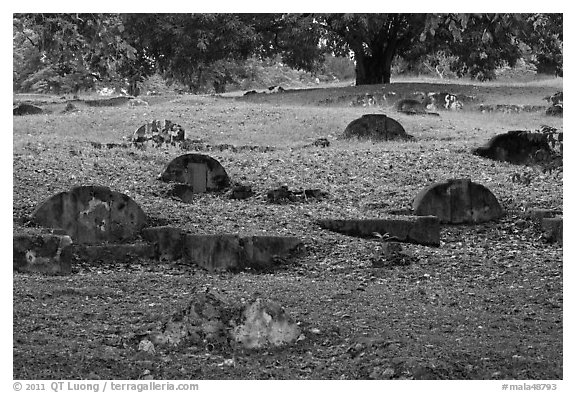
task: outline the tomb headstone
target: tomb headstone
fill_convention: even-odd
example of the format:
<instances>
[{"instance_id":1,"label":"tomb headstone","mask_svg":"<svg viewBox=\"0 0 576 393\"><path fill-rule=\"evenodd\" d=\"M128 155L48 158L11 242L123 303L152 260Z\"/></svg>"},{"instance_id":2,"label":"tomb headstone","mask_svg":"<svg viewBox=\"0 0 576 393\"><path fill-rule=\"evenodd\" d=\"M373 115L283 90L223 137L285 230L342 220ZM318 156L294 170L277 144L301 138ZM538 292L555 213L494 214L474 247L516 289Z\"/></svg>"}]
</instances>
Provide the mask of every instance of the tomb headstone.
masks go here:
<instances>
[{"instance_id":1,"label":"tomb headstone","mask_svg":"<svg viewBox=\"0 0 576 393\"><path fill-rule=\"evenodd\" d=\"M424 216L436 216L443 223L459 224L460 223L480 223L496 219L502 216L503 211L498 201L491 191L482 185L473 182L469 179L454 179L439 183L435 183L425 188L418 193L413 202L414 214Z\"/></svg>"},{"instance_id":2,"label":"tomb headstone","mask_svg":"<svg viewBox=\"0 0 576 393\"><path fill-rule=\"evenodd\" d=\"M92 244L104 242L116 242L135 238L146 224L146 216L142 209L127 195L111 190L107 187L99 186L80 186L65 192L58 193L41 203L32 214L32 222L44 227L61 229L72 238L75 244Z\"/></svg>"},{"instance_id":3,"label":"tomb headstone","mask_svg":"<svg viewBox=\"0 0 576 393\"><path fill-rule=\"evenodd\" d=\"M134 133L132 137L132 142L138 146L150 141L154 142L158 146L165 144L175 145L183 143L185 139L185 131L183 127L168 120L164 120L163 124L158 120L154 120L139 127Z\"/></svg>"},{"instance_id":4,"label":"tomb headstone","mask_svg":"<svg viewBox=\"0 0 576 393\"><path fill-rule=\"evenodd\" d=\"M487 144L472 150L472 154L482 157L488 158L499 161L504 161L516 164L524 164L533 160L538 154L543 153L547 156L551 155L552 151L545 135L538 133L533 133L526 131L508 131L507 133L499 134L490 139Z\"/></svg>"},{"instance_id":5,"label":"tomb headstone","mask_svg":"<svg viewBox=\"0 0 576 393\"><path fill-rule=\"evenodd\" d=\"M340 138L357 138L362 140L367 139L375 141L404 140L412 139L413 137L407 134L405 130L399 122L383 114L366 114L348 124Z\"/></svg>"},{"instance_id":6,"label":"tomb headstone","mask_svg":"<svg viewBox=\"0 0 576 393\"><path fill-rule=\"evenodd\" d=\"M14 106L13 107L13 115L16 116L39 114L43 113L43 109L40 107L32 104L26 103L20 103Z\"/></svg>"},{"instance_id":7,"label":"tomb headstone","mask_svg":"<svg viewBox=\"0 0 576 393\"><path fill-rule=\"evenodd\" d=\"M194 193L201 193L222 190L230 185L230 180L225 170L219 162L213 158L206 155L198 154L185 154L176 158L169 163L160 175L160 179L165 182L175 182L189 185Z\"/></svg>"}]
</instances>

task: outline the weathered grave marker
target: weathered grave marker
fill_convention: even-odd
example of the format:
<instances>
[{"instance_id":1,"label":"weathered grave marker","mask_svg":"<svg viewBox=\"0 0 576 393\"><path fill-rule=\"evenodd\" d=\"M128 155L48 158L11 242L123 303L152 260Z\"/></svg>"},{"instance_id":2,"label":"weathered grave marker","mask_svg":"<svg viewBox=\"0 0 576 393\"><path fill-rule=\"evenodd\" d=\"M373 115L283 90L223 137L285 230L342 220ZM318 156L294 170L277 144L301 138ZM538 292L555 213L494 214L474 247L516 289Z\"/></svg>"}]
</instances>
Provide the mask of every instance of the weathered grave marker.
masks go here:
<instances>
[{"instance_id":1,"label":"weathered grave marker","mask_svg":"<svg viewBox=\"0 0 576 393\"><path fill-rule=\"evenodd\" d=\"M544 134L525 131L508 131L507 133L499 134L490 139L485 145L472 150L472 154L490 159L509 162L515 164L522 164L530 162L539 155L551 156L552 150Z\"/></svg>"},{"instance_id":2,"label":"weathered grave marker","mask_svg":"<svg viewBox=\"0 0 576 393\"><path fill-rule=\"evenodd\" d=\"M455 179L440 183L435 183L421 190L414 199L413 206L416 215L427 216L432 215L438 217L441 223L449 223L453 224L466 223L478 223L493 220L502 216L503 211L498 201L491 191L482 185L473 182L469 179Z\"/></svg>"},{"instance_id":3,"label":"weathered grave marker","mask_svg":"<svg viewBox=\"0 0 576 393\"><path fill-rule=\"evenodd\" d=\"M69 191L58 193L40 204L32 214L32 221L41 226L61 229L72 238L75 243L82 244L92 244L104 242L115 242L135 238L146 224L146 215L138 205L127 195L111 190L107 187L97 186L80 186Z\"/></svg>"},{"instance_id":4,"label":"weathered grave marker","mask_svg":"<svg viewBox=\"0 0 576 393\"><path fill-rule=\"evenodd\" d=\"M161 181L181 183L191 186L194 193L203 193L209 191L218 191L230 186L230 180L225 170L218 161L208 156L200 154L185 154L174 159L168 164L160 176Z\"/></svg>"},{"instance_id":5,"label":"weathered grave marker","mask_svg":"<svg viewBox=\"0 0 576 393\"><path fill-rule=\"evenodd\" d=\"M44 112L42 108L38 106L32 104L26 103L20 103L14 106L13 107L13 115L16 116L29 115L36 114L40 114Z\"/></svg>"},{"instance_id":6,"label":"weathered grave marker","mask_svg":"<svg viewBox=\"0 0 576 393\"><path fill-rule=\"evenodd\" d=\"M405 140L412 139L413 137L408 135L400 123L393 119L383 114L366 114L348 124L340 138L348 138L369 139L374 141Z\"/></svg>"},{"instance_id":7,"label":"weathered grave marker","mask_svg":"<svg viewBox=\"0 0 576 393\"><path fill-rule=\"evenodd\" d=\"M159 146L166 144L174 145L181 144L185 141L185 131L183 127L168 120L164 120L163 124L158 120L154 120L139 127L134 133L132 137L132 143L138 146L140 146L150 141Z\"/></svg>"}]
</instances>

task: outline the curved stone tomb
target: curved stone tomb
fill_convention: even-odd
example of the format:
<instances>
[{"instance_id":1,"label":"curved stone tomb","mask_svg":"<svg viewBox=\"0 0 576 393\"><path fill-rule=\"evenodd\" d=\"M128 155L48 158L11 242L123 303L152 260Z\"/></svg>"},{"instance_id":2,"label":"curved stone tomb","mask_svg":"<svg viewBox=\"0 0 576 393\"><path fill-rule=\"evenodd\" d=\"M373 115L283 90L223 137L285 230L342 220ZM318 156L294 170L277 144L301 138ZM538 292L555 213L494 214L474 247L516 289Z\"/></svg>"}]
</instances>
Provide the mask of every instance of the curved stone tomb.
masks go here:
<instances>
[{"instance_id":1,"label":"curved stone tomb","mask_svg":"<svg viewBox=\"0 0 576 393\"><path fill-rule=\"evenodd\" d=\"M453 224L468 223L480 223L496 219L502 216L503 211L498 201L491 191L482 185L473 182L469 179L453 179L440 183L435 183L425 188L418 193L414 200L413 206L415 214L425 216L432 215L437 216L441 223L449 223Z\"/></svg>"},{"instance_id":2,"label":"curved stone tomb","mask_svg":"<svg viewBox=\"0 0 576 393\"><path fill-rule=\"evenodd\" d=\"M139 127L134 133L132 137L132 142L135 144L140 144L149 141L155 142L158 146L164 143L174 145L182 143L185 139L185 131L183 127L178 124L173 123L169 120L164 120L163 124L158 120L154 120Z\"/></svg>"},{"instance_id":3,"label":"curved stone tomb","mask_svg":"<svg viewBox=\"0 0 576 393\"><path fill-rule=\"evenodd\" d=\"M430 106L430 109L460 110L463 108L463 103L459 100L458 96L453 94L444 92L440 93L430 92L432 93L428 93L427 98L426 104Z\"/></svg>"},{"instance_id":4,"label":"curved stone tomb","mask_svg":"<svg viewBox=\"0 0 576 393\"><path fill-rule=\"evenodd\" d=\"M111 190L107 187L99 186L80 186L69 191L56 194L40 204L32 214L32 222L45 227L62 229L72 238L75 243L92 244L104 242L115 242L135 238L146 224L146 216L142 209L127 195Z\"/></svg>"},{"instance_id":5,"label":"curved stone tomb","mask_svg":"<svg viewBox=\"0 0 576 393\"><path fill-rule=\"evenodd\" d=\"M392 140L407 140L413 138L412 136L408 135L402 126L399 122L383 114L366 114L348 124L341 138L347 138L370 139L375 141Z\"/></svg>"},{"instance_id":6,"label":"curved stone tomb","mask_svg":"<svg viewBox=\"0 0 576 393\"><path fill-rule=\"evenodd\" d=\"M508 131L507 133L499 134L490 139L486 145L472 150L472 154L490 159L518 164L528 163L539 156L549 156L552 152L544 134L538 133L533 133L526 131Z\"/></svg>"},{"instance_id":7,"label":"curved stone tomb","mask_svg":"<svg viewBox=\"0 0 576 393\"><path fill-rule=\"evenodd\" d=\"M191 186L194 193L203 193L209 191L216 191L221 190L229 186L230 180L225 170L218 161L206 155L198 154L185 154L176 158L169 163L160 176L161 180L167 182L174 182L187 184Z\"/></svg>"},{"instance_id":8,"label":"curved stone tomb","mask_svg":"<svg viewBox=\"0 0 576 393\"><path fill-rule=\"evenodd\" d=\"M32 104L26 103L20 103L14 106L13 107L13 115L16 116L39 114L43 113L43 109L40 107Z\"/></svg>"}]
</instances>

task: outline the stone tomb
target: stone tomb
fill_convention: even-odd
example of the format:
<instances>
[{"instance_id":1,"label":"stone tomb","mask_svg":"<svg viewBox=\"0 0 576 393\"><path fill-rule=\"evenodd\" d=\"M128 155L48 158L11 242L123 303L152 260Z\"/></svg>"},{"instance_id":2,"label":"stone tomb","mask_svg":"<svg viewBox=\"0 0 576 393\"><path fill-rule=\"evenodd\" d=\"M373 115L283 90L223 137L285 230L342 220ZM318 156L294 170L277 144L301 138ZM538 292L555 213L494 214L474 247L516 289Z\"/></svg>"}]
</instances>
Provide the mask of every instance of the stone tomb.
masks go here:
<instances>
[{"instance_id":1,"label":"stone tomb","mask_svg":"<svg viewBox=\"0 0 576 393\"><path fill-rule=\"evenodd\" d=\"M381 235L387 234L389 237L393 237L398 241L433 246L440 246L440 227L438 218L433 216L428 217L406 216L391 216L387 218L363 219L322 219L317 221L318 225L325 229L352 236L367 237L373 237L375 232Z\"/></svg>"},{"instance_id":2,"label":"stone tomb","mask_svg":"<svg viewBox=\"0 0 576 393\"><path fill-rule=\"evenodd\" d=\"M160 176L160 179L165 182L172 182L190 185L193 193L203 193L209 191L218 191L230 186L230 180L225 170L218 161L208 156L200 154L185 154L174 159L168 164Z\"/></svg>"},{"instance_id":3,"label":"stone tomb","mask_svg":"<svg viewBox=\"0 0 576 393\"><path fill-rule=\"evenodd\" d=\"M32 214L32 222L43 227L61 229L77 244L95 244L105 242L117 242L131 239L137 237L142 229L146 224L147 219L145 213L131 198L124 194L110 190L108 187L98 186L80 186L65 192L58 193L40 204Z\"/></svg>"},{"instance_id":4,"label":"stone tomb","mask_svg":"<svg viewBox=\"0 0 576 393\"><path fill-rule=\"evenodd\" d=\"M538 132L534 133L526 131L508 131L507 133L499 134L490 139L486 145L472 150L472 154L498 161L504 161L515 164L524 164L534 160L544 159L550 156L552 152L545 135Z\"/></svg>"},{"instance_id":5,"label":"stone tomb","mask_svg":"<svg viewBox=\"0 0 576 393\"><path fill-rule=\"evenodd\" d=\"M48 230L40 230L34 228L13 236L13 270L21 272L37 272L47 274L70 274L72 262L72 241L69 236L49 233Z\"/></svg>"},{"instance_id":6,"label":"stone tomb","mask_svg":"<svg viewBox=\"0 0 576 393\"><path fill-rule=\"evenodd\" d=\"M13 116L31 115L36 114L40 114L44 112L42 108L38 106L28 103L17 103L19 104L13 106Z\"/></svg>"},{"instance_id":7,"label":"stone tomb","mask_svg":"<svg viewBox=\"0 0 576 393\"><path fill-rule=\"evenodd\" d=\"M154 120L139 127L134 133L132 137L132 141L136 146L151 141L158 145L167 144L174 145L181 144L185 139L185 131L183 127L168 120L164 120L163 124L158 120Z\"/></svg>"},{"instance_id":8,"label":"stone tomb","mask_svg":"<svg viewBox=\"0 0 576 393\"><path fill-rule=\"evenodd\" d=\"M202 346L209 351L215 348L220 348L230 351L230 346L235 347L239 346L249 349L278 347L295 343L300 336L301 331L298 325L284 309L280 304L269 300L258 298L245 304L229 301L220 294L212 290L207 290L203 293L194 294L190 303L183 309L177 310L163 325L163 329L159 332L151 333L147 345L139 345L142 349L153 345L166 346Z\"/></svg>"},{"instance_id":9,"label":"stone tomb","mask_svg":"<svg viewBox=\"0 0 576 393\"><path fill-rule=\"evenodd\" d=\"M405 130L399 122L383 114L366 114L348 124L344 132L339 138L348 138L369 139L375 141L402 140L408 140L413 138L412 136L407 134Z\"/></svg>"},{"instance_id":10,"label":"stone tomb","mask_svg":"<svg viewBox=\"0 0 576 393\"><path fill-rule=\"evenodd\" d=\"M482 185L473 182L469 179L454 179L439 183L435 183L425 188L418 193L413 202L414 214L421 216L428 216L432 215L438 217L441 223L459 224L462 223L479 223L497 219L503 215L503 211L498 201L491 191Z\"/></svg>"}]
</instances>

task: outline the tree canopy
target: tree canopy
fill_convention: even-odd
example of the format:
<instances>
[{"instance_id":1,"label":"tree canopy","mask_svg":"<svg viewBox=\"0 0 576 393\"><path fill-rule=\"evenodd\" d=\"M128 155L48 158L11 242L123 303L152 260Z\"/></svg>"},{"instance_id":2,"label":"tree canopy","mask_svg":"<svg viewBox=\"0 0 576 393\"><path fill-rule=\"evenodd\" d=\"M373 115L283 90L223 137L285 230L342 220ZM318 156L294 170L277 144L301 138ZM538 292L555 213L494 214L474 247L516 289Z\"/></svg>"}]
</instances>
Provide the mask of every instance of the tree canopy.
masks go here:
<instances>
[{"instance_id":1,"label":"tree canopy","mask_svg":"<svg viewBox=\"0 0 576 393\"><path fill-rule=\"evenodd\" d=\"M96 81L122 80L130 85L132 92L137 92L137 84L157 71L169 80L179 81L193 89L208 81L218 90L231 81L231 70L242 66L242 62L251 57L267 58L278 56L289 66L309 71L317 71L327 53L352 57L355 62L357 84L390 83L393 59L402 58L415 64L428 55L441 52L454 58L450 65L456 73L484 80L494 78L496 69L504 64L513 66L520 57L528 58L543 72L562 73L562 14L397 14L15 14L14 19L14 88L19 89L74 90L91 87Z\"/></svg>"}]
</instances>

